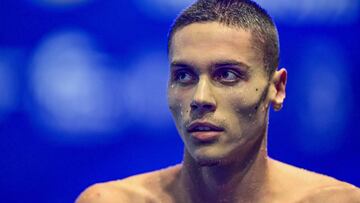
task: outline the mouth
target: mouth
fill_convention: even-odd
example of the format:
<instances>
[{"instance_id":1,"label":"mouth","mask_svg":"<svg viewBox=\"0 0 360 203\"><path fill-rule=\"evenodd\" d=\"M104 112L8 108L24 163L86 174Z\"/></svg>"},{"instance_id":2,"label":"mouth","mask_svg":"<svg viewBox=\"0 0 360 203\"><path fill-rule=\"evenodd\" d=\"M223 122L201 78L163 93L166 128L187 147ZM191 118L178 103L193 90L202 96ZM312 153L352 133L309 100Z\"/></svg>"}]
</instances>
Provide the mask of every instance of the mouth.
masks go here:
<instances>
[{"instance_id":1,"label":"mouth","mask_svg":"<svg viewBox=\"0 0 360 203\"><path fill-rule=\"evenodd\" d=\"M206 142L213 141L219 138L221 134L224 130L224 128L208 122L192 122L187 129L187 132L192 136L190 137L194 138L199 141Z\"/></svg>"}]
</instances>

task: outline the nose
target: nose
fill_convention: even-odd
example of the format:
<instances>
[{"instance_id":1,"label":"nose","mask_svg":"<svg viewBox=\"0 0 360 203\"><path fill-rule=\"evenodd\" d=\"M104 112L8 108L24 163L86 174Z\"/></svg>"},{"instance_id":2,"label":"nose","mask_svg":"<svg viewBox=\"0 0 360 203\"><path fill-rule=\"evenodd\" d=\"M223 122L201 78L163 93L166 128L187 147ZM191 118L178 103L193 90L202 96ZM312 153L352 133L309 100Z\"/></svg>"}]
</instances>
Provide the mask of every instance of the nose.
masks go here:
<instances>
[{"instance_id":1,"label":"nose","mask_svg":"<svg viewBox=\"0 0 360 203\"><path fill-rule=\"evenodd\" d=\"M211 112L215 111L216 107L216 103L212 90L210 82L208 79L204 78L200 78L198 84L194 93L192 101L190 105L191 106L191 110L195 111L207 112Z\"/></svg>"}]
</instances>

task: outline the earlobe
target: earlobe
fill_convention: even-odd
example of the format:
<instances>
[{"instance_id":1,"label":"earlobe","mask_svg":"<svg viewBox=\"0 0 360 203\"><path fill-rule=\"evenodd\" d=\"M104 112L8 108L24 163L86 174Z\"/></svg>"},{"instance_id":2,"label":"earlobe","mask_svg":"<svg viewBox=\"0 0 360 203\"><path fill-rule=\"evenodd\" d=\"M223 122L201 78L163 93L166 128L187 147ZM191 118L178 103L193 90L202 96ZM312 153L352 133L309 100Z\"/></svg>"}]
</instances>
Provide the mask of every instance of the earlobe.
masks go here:
<instances>
[{"instance_id":1,"label":"earlobe","mask_svg":"<svg viewBox=\"0 0 360 203\"><path fill-rule=\"evenodd\" d=\"M275 111L279 111L282 108L284 100L286 96L286 88L287 76L287 72L285 68L283 68L281 69L276 71L273 76L272 81L275 91L275 92L271 100L271 102Z\"/></svg>"}]
</instances>

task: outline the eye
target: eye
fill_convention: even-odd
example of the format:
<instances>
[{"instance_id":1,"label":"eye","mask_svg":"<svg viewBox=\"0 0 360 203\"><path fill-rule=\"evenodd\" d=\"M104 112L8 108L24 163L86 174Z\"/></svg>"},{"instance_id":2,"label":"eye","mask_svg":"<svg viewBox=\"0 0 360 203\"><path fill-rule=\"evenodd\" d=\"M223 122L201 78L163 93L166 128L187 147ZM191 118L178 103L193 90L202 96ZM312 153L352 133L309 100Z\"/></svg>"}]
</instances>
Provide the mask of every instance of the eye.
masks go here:
<instances>
[{"instance_id":1,"label":"eye","mask_svg":"<svg viewBox=\"0 0 360 203\"><path fill-rule=\"evenodd\" d=\"M177 70L179 71L175 71L173 75L173 81L183 84L189 84L193 83L196 79L196 78L193 73L187 70Z\"/></svg>"},{"instance_id":2,"label":"eye","mask_svg":"<svg viewBox=\"0 0 360 203\"><path fill-rule=\"evenodd\" d=\"M233 83L238 81L243 78L242 77L241 72L240 74L237 70L223 68L221 69L216 70L214 74L214 78L218 81L224 83Z\"/></svg>"}]
</instances>

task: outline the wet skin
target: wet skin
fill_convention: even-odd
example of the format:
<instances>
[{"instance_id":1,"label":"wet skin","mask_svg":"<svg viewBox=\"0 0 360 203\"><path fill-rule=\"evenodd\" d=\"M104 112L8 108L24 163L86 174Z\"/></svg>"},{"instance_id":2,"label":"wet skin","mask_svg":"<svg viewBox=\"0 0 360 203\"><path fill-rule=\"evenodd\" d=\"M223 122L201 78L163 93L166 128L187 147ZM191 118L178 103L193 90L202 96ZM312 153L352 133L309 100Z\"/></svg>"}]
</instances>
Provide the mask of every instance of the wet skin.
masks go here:
<instances>
[{"instance_id":1,"label":"wet skin","mask_svg":"<svg viewBox=\"0 0 360 203\"><path fill-rule=\"evenodd\" d=\"M230 163L246 155L242 150L249 148L258 140L264 138L267 125L268 106L270 102L282 102L285 93L277 94L275 85L264 68L262 53L252 43L251 32L238 28L229 27L216 22L209 23L194 23L183 28L175 33L169 55L170 67L170 77L168 85L168 103L177 127L188 153L201 165L210 165L222 163ZM217 131L211 130L207 132L188 132L188 126L195 122L210 123L222 130ZM285 74L287 72L283 68L273 75ZM210 139L201 139L205 137Z\"/></svg>"},{"instance_id":2,"label":"wet skin","mask_svg":"<svg viewBox=\"0 0 360 203\"><path fill-rule=\"evenodd\" d=\"M266 143L269 105L281 106L285 96L285 87L287 74L284 69L277 70L270 77L264 68L261 52L252 46L251 33L245 30L214 23L196 23L186 26L175 33L169 55L171 67L168 91L168 102L178 130L185 144L184 158L182 164L160 170L134 176L120 180L96 184L85 190L77 199L76 203L159 202L170 203L197 202L215 203L222 202L257 202L261 203L276 202L286 203L315 202L343 202L360 203L360 190L352 185L328 177L291 166L269 158L267 154Z\"/></svg>"}]
</instances>

